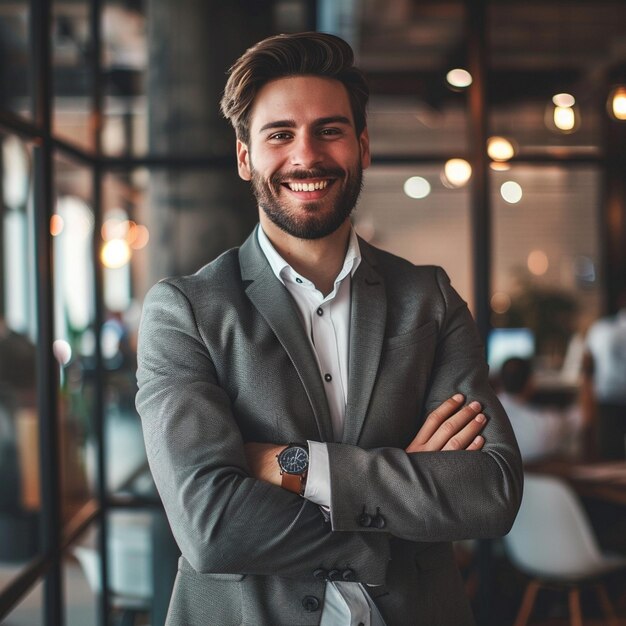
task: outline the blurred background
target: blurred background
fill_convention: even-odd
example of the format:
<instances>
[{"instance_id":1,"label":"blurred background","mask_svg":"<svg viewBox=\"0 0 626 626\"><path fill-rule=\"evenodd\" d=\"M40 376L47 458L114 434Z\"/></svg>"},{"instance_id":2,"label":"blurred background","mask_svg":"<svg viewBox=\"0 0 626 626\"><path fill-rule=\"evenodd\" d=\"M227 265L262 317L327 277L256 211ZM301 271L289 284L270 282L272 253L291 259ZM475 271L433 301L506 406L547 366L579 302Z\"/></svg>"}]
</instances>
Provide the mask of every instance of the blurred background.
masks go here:
<instances>
[{"instance_id":1,"label":"blurred background","mask_svg":"<svg viewBox=\"0 0 626 626\"><path fill-rule=\"evenodd\" d=\"M134 408L137 328L144 294L162 276L192 272L246 238L257 220L253 197L236 172L233 133L218 112L227 67L249 46L272 33L314 30L336 33L350 42L371 86L369 124L373 161L354 220L360 236L413 262L442 265L469 306L484 337L495 385L506 394L499 369L512 356L532 366L533 389L518 401L558 422L568 448L544 451L560 474L566 473L601 545L620 534L606 521L626 518L626 476L622 435L621 454L608 455L599 442L593 358L586 336L593 322L619 311L626 270L626 3L620 0L229 0L0 0L0 621L9 625L163 624L178 557L146 465L140 422ZM504 542L459 543L459 558L479 624L513 624L531 575ZM532 606L533 619L568 624L568 593L546 597ZM625 584L618 571L605 586L618 614L626 624ZM604 500L590 490L592 468L613 492ZM582 611L601 621L604 601L583 601Z\"/></svg>"}]
</instances>

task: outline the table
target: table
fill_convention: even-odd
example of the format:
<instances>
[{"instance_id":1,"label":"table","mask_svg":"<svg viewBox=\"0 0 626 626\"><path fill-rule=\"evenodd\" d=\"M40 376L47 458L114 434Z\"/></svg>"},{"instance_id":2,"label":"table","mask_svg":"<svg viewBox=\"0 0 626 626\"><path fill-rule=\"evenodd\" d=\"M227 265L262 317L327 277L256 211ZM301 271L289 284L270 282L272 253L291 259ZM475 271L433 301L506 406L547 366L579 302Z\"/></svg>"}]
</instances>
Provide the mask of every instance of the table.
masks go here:
<instances>
[{"instance_id":1,"label":"table","mask_svg":"<svg viewBox=\"0 0 626 626\"><path fill-rule=\"evenodd\" d=\"M573 487L577 494L583 498L588 498L600 500L618 505L626 506L626 461L575 462L556 459L527 465L524 470L531 473L538 473L556 476L565 480Z\"/></svg>"}]
</instances>

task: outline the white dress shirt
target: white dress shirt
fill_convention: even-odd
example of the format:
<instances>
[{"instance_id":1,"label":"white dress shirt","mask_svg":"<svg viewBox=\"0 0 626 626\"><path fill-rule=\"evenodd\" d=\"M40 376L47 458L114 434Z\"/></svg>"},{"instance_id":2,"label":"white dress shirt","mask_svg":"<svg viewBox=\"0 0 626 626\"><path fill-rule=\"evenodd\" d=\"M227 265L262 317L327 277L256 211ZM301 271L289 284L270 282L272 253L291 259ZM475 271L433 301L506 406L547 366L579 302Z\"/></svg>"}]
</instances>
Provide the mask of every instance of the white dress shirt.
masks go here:
<instances>
[{"instance_id":1,"label":"white dress shirt","mask_svg":"<svg viewBox=\"0 0 626 626\"><path fill-rule=\"evenodd\" d=\"M615 316L598 319L589 329L586 340L587 347L593 358L594 364L594 372L593 377L596 396L603 403L626 405L626 309L622 309Z\"/></svg>"},{"instance_id":2,"label":"white dress shirt","mask_svg":"<svg viewBox=\"0 0 626 626\"><path fill-rule=\"evenodd\" d=\"M335 440L340 442L343 434L348 382L351 296L351 278L361 262L360 251L355 231L351 230L347 252L341 269L334 282L333 290L325 297L310 280L299 274L283 259L272 245L260 226L258 232L258 241L275 275L287 289L294 300L302 323L313 348L324 384ZM384 626L384 622L373 602L360 583L338 582L328 582L320 626ZM324 443L309 441L309 469L304 497L329 510L330 504L330 476L327 449Z\"/></svg>"},{"instance_id":3,"label":"white dress shirt","mask_svg":"<svg viewBox=\"0 0 626 626\"><path fill-rule=\"evenodd\" d=\"M580 405L576 403L569 407L562 410L534 406L502 391L498 396L509 418L518 443L523 463L529 463L541 460L556 454L568 456L573 456L578 452L580 435L583 424L583 414Z\"/></svg>"}]
</instances>

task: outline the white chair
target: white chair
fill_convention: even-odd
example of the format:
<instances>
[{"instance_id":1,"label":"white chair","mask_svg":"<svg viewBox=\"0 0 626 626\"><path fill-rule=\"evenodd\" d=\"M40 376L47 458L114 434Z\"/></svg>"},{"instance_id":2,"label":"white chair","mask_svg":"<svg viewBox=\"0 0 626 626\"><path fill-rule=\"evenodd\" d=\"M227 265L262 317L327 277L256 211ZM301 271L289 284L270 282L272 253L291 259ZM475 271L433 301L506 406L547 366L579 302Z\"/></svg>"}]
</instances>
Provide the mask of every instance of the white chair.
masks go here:
<instances>
[{"instance_id":1,"label":"white chair","mask_svg":"<svg viewBox=\"0 0 626 626\"><path fill-rule=\"evenodd\" d=\"M554 477L527 473L525 477L524 492L521 507L511 531L504 539L505 549L514 565L532 578L526 589L522 603L515 622L515 626L524 626L530 617L539 588L556 588L569 590L570 625L582 626L583 620L580 602L580 591L583 586L594 586L607 622L611 626L618 623L606 590L601 581L603 576L626 567L626 558L601 552L587 517L577 496L565 482Z\"/></svg>"}]
</instances>

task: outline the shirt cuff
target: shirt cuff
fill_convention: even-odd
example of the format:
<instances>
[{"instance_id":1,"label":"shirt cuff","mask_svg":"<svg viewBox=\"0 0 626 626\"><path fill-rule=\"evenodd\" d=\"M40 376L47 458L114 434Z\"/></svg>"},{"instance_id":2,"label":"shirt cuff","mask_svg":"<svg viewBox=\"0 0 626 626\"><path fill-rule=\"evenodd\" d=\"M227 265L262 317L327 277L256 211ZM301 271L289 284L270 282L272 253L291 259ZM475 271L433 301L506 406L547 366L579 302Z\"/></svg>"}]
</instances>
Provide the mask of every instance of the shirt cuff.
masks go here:
<instances>
[{"instance_id":1,"label":"shirt cuff","mask_svg":"<svg viewBox=\"0 0 626 626\"><path fill-rule=\"evenodd\" d=\"M330 506L330 472L328 452L326 444L313 441L308 441L309 451L309 465L304 496L307 499L318 505L329 508Z\"/></svg>"}]
</instances>

